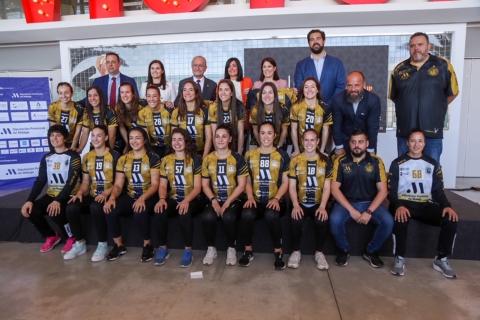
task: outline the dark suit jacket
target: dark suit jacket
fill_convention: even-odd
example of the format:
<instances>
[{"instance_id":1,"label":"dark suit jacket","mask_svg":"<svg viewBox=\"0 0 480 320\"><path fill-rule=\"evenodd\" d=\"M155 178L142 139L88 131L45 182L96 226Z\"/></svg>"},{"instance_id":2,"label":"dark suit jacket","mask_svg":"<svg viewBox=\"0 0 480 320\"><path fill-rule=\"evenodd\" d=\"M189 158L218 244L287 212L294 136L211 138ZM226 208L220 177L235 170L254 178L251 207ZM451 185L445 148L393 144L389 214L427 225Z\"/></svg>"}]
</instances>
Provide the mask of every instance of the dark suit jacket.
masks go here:
<instances>
[{"instance_id":1,"label":"dark suit jacket","mask_svg":"<svg viewBox=\"0 0 480 320\"><path fill-rule=\"evenodd\" d=\"M356 114L354 114L353 105L347 101L346 94L346 90L342 91L333 98L332 108L333 118L333 136L335 145L341 145L350 139L350 135L354 129L361 129L367 133L369 138L369 145L368 149L376 149L377 145L377 139L379 128L381 109L381 105L379 97L375 93L364 90L364 95L357 108Z\"/></svg>"},{"instance_id":2,"label":"dark suit jacket","mask_svg":"<svg viewBox=\"0 0 480 320\"><path fill-rule=\"evenodd\" d=\"M217 86L216 82L205 77L205 80L203 88L202 95L203 99L206 100L215 101L216 99L216 90ZM177 96L174 102L174 106L178 106L179 101L182 94L183 90L184 83L188 80L193 80L193 77L189 77L182 80L181 80L179 84Z\"/></svg>"},{"instance_id":3,"label":"dark suit jacket","mask_svg":"<svg viewBox=\"0 0 480 320\"><path fill-rule=\"evenodd\" d=\"M109 76L107 73L107 75L99 77L94 79L92 86L96 86L100 87L103 93L105 103L108 104L108 86ZM134 87L137 94L138 96L138 90L137 85L134 79L125 75L121 73L120 74L120 83L117 83L117 86L121 86L119 85L124 82L128 82L132 84ZM83 100L77 102L79 103L85 107L85 103L86 99L85 97ZM118 102L118 98L117 96L117 100Z\"/></svg>"},{"instance_id":4,"label":"dark suit jacket","mask_svg":"<svg viewBox=\"0 0 480 320\"><path fill-rule=\"evenodd\" d=\"M346 88L346 80L345 69L342 60L327 54L325 59L321 77L319 81L321 85L321 92L323 100L328 104L331 105L333 97L338 93ZM294 77L295 79L295 87L299 90L302 83L305 78L312 76L318 79L314 62L310 56L297 63Z\"/></svg>"}]
</instances>

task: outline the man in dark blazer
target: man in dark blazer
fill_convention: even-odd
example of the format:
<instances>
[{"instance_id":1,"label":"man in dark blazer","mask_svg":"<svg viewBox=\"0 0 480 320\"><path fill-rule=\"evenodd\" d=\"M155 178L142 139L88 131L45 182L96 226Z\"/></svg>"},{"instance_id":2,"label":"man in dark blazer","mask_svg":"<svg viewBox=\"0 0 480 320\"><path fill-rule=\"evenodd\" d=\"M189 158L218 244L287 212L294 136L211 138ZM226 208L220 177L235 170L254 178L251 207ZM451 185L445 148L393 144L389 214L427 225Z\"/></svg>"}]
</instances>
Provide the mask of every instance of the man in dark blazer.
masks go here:
<instances>
[{"instance_id":1,"label":"man in dark blazer","mask_svg":"<svg viewBox=\"0 0 480 320\"><path fill-rule=\"evenodd\" d=\"M118 54L113 52L108 52L105 57L108 74L94 79L92 86L98 86L102 91L104 95L104 101L106 101L110 107L114 108L116 103L119 98L119 88L122 82L127 82L131 83L134 87L137 94L138 95L137 85L134 79L125 75L120 72L121 62L120 58ZM111 92L112 94L112 86L114 85L115 99L112 99ZM85 107L86 98L78 102ZM115 86L113 83L114 82L113 78L115 78Z\"/></svg>"},{"instance_id":2,"label":"man in dark blazer","mask_svg":"<svg viewBox=\"0 0 480 320\"><path fill-rule=\"evenodd\" d=\"M365 83L365 79L363 73L359 71L352 71L347 77L346 89L335 96L332 103L333 123L333 136L335 147L335 154L339 155L350 152L349 142L351 134L355 129L360 129L367 133L369 142L367 152L376 152L378 131L379 131L381 108L380 98L374 93L364 89Z\"/></svg>"},{"instance_id":3,"label":"man in dark blazer","mask_svg":"<svg viewBox=\"0 0 480 320\"><path fill-rule=\"evenodd\" d=\"M212 101L216 100L216 91L217 83L203 76L207 68L207 63L205 58L201 56L197 56L193 58L191 65L192 69L193 77L186 78L180 81L177 96L174 102L174 106L178 106L180 98L183 93L183 89L184 83L188 80L192 80L200 86L202 94L203 99L206 100Z\"/></svg>"},{"instance_id":4,"label":"man in dark blazer","mask_svg":"<svg viewBox=\"0 0 480 320\"><path fill-rule=\"evenodd\" d=\"M297 63L294 77L295 79L295 85L298 90L301 90L301 86L304 79L310 76L316 77L319 81L321 85L321 92L323 99L327 104L331 105L333 97L338 93L345 89L345 69L342 60L327 54L324 50L325 38L325 33L317 28L309 32L307 36L307 40L312 53L310 57L305 58Z\"/></svg>"}]
</instances>

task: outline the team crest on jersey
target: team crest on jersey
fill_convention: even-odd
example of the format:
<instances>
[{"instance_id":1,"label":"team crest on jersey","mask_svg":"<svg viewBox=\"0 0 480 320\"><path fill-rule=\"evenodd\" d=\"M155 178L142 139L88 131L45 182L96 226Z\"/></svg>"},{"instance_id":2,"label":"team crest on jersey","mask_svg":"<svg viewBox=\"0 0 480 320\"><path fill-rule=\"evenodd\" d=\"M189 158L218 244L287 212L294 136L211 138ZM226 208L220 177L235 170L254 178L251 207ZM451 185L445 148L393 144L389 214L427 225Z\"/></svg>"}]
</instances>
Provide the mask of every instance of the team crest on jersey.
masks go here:
<instances>
[{"instance_id":1,"label":"team crest on jersey","mask_svg":"<svg viewBox=\"0 0 480 320\"><path fill-rule=\"evenodd\" d=\"M111 169L112 165L112 163L110 162L105 162L105 164L104 164L106 169Z\"/></svg>"},{"instance_id":2,"label":"team crest on jersey","mask_svg":"<svg viewBox=\"0 0 480 320\"><path fill-rule=\"evenodd\" d=\"M323 118L321 117L323 116L317 116L316 119L316 123L321 123Z\"/></svg>"},{"instance_id":3,"label":"team crest on jersey","mask_svg":"<svg viewBox=\"0 0 480 320\"><path fill-rule=\"evenodd\" d=\"M216 166L214 165L209 165L208 168L209 174L215 174L216 170Z\"/></svg>"},{"instance_id":4,"label":"team crest on jersey","mask_svg":"<svg viewBox=\"0 0 480 320\"><path fill-rule=\"evenodd\" d=\"M277 160L273 160L272 163L272 167L276 168L277 167L279 166L279 162Z\"/></svg>"},{"instance_id":5,"label":"team crest on jersey","mask_svg":"<svg viewBox=\"0 0 480 320\"><path fill-rule=\"evenodd\" d=\"M410 76L409 72L406 70L402 70L404 71L400 71L399 74L401 78L401 80L405 80L409 78Z\"/></svg>"},{"instance_id":6,"label":"team crest on jersey","mask_svg":"<svg viewBox=\"0 0 480 320\"><path fill-rule=\"evenodd\" d=\"M167 118L163 118L163 124L166 124L164 125L169 124L169 119Z\"/></svg>"},{"instance_id":7,"label":"team crest on jersey","mask_svg":"<svg viewBox=\"0 0 480 320\"><path fill-rule=\"evenodd\" d=\"M143 171L149 171L150 168L148 164L144 164L143 167Z\"/></svg>"},{"instance_id":8,"label":"team crest on jersey","mask_svg":"<svg viewBox=\"0 0 480 320\"><path fill-rule=\"evenodd\" d=\"M228 168L228 172L232 173L235 172L235 166L231 165L229 165Z\"/></svg>"},{"instance_id":9,"label":"team crest on jersey","mask_svg":"<svg viewBox=\"0 0 480 320\"><path fill-rule=\"evenodd\" d=\"M76 123L76 119L78 118L75 117L71 117L69 122L73 124Z\"/></svg>"},{"instance_id":10,"label":"team crest on jersey","mask_svg":"<svg viewBox=\"0 0 480 320\"><path fill-rule=\"evenodd\" d=\"M323 175L324 173L324 168L319 168L318 170L318 174Z\"/></svg>"},{"instance_id":11,"label":"team crest on jersey","mask_svg":"<svg viewBox=\"0 0 480 320\"><path fill-rule=\"evenodd\" d=\"M432 168L433 167L430 166L426 167L426 172L427 174L431 174L432 172Z\"/></svg>"},{"instance_id":12,"label":"team crest on jersey","mask_svg":"<svg viewBox=\"0 0 480 320\"><path fill-rule=\"evenodd\" d=\"M365 171L368 173L372 173L374 170L374 168L372 164L368 163L365 167Z\"/></svg>"},{"instance_id":13,"label":"team crest on jersey","mask_svg":"<svg viewBox=\"0 0 480 320\"><path fill-rule=\"evenodd\" d=\"M439 73L438 67L437 69L435 66L431 66L433 67L429 68L427 72L429 76L437 76Z\"/></svg>"},{"instance_id":14,"label":"team crest on jersey","mask_svg":"<svg viewBox=\"0 0 480 320\"><path fill-rule=\"evenodd\" d=\"M203 123L203 118L201 117L196 117L196 122L200 124Z\"/></svg>"},{"instance_id":15,"label":"team crest on jersey","mask_svg":"<svg viewBox=\"0 0 480 320\"><path fill-rule=\"evenodd\" d=\"M192 168L189 166L185 168L185 172L187 173L191 173L192 172Z\"/></svg>"}]
</instances>

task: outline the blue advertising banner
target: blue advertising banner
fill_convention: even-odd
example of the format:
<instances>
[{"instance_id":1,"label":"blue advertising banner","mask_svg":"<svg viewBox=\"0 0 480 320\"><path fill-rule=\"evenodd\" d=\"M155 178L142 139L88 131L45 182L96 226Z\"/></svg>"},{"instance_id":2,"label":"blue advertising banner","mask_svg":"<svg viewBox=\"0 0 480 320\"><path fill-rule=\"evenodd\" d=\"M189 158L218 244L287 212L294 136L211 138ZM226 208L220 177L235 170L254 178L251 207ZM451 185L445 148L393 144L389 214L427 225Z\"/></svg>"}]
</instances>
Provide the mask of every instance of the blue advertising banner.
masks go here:
<instances>
[{"instance_id":1,"label":"blue advertising banner","mask_svg":"<svg viewBox=\"0 0 480 320\"><path fill-rule=\"evenodd\" d=\"M13 77L5 78L0 78L0 190L30 188L38 174L39 163L43 155L49 152L47 133L49 125L47 120L50 102L49 78L17 78Z\"/></svg>"}]
</instances>

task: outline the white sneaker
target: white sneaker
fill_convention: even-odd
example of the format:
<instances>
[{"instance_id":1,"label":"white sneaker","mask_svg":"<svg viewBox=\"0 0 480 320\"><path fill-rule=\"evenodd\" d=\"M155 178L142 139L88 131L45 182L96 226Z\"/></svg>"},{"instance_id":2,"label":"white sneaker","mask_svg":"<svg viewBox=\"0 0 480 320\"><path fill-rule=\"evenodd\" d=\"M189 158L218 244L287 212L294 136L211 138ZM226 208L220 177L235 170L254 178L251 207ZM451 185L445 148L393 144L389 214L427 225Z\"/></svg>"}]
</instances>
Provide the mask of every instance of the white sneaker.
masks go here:
<instances>
[{"instance_id":1,"label":"white sneaker","mask_svg":"<svg viewBox=\"0 0 480 320\"><path fill-rule=\"evenodd\" d=\"M287 264L289 268L293 268L295 269L299 267L299 264L301 259L301 255L300 251L293 251L293 252L289 258L288 263L289 264Z\"/></svg>"},{"instance_id":2,"label":"white sneaker","mask_svg":"<svg viewBox=\"0 0 480 320\"><path fill-rule=\"evenodd\" d=\"M211 265L213 264L213 260L217 257L217 251L215 247L210 247L212 246L208 247L207 252L203 260L203 264L206 265Z\"/></svg>"},{"instance_id":3,"label":"white sneaker","mask_svg":"<svg viewBox=\"0 0 480 320\"><path fill-rule=\"evenodd\" d=\"M236 249L234 248L229 247L227 250L227 252L226 265L231 266L232 266L236 265L237 261L236 253Z\"/></svg>"},{"instance_id":4,"label":"white sneaker","mask_svg":"<svg viewBox=\"0 0 480 320\"><path fill-rule=\"evenodd\" d=\"M91 259L92 262L98 262L104 260L108 252L108 246L107 242L100 242L99 241L98 246Z\"/></svg>"},{"instance_id":5,"label":"white sneaker","mask_svg":"<svg viewBox=\"0 0 480 320\"><path fill-rule=\"evenodd\" d=\"M72 247L68 252L66 252L63 258L65 259L63 260L70 260L75 258L78 256L86 253L86 243L85 241L83 242L75 242Z\"/></svg>"},{"instance_id":6,"label":"white sneaker","mask_svg":"<svg viewBox=\"0 0 480 320\"><path fill-rule=\"evenodd\" d=\"M329 266L327 262L323 253L316 252L315 255L315 260L317 263L317 268L320 270L328 270L329 268Z\"/></svg>"}]
</instances>

